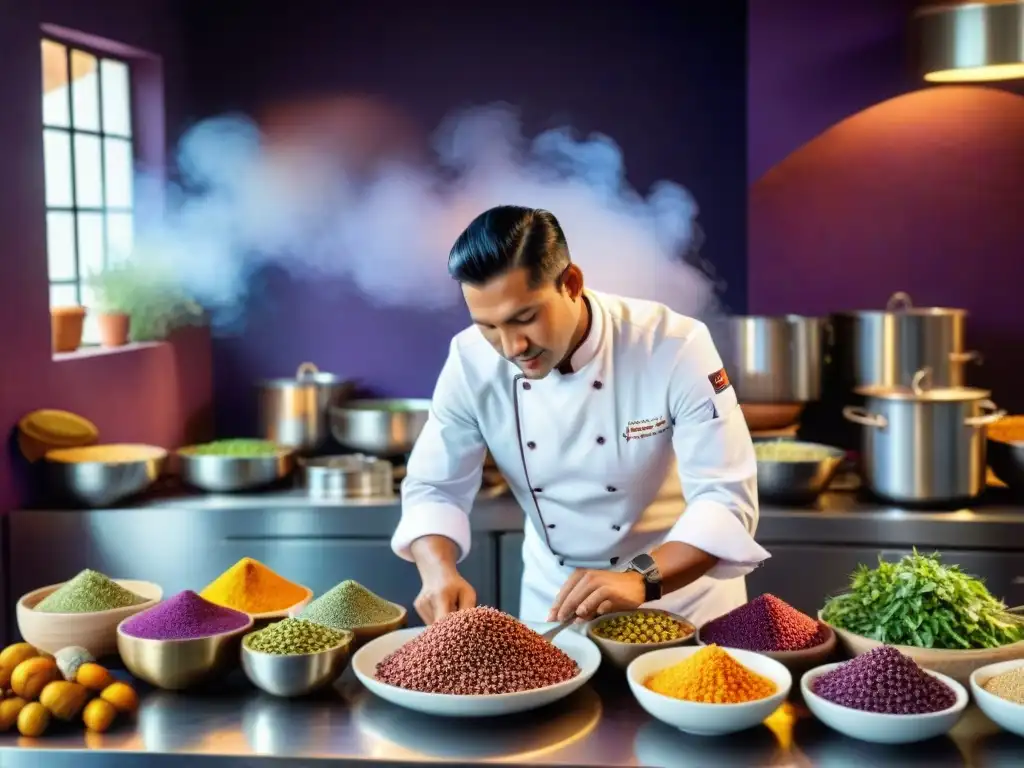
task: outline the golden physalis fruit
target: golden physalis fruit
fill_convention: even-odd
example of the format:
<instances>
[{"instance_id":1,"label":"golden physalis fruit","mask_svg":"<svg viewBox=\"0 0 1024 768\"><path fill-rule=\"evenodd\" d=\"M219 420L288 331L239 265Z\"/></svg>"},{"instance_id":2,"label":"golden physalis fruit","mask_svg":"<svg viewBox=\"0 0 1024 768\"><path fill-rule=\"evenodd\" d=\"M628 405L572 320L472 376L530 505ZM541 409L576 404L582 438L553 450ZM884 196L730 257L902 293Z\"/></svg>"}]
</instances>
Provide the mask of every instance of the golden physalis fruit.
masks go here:
<instances>
[{"instance_id":1,"label":"golden physalis fruit","mask_svg":"<svg viewBox=\"0 0 1024 768\"><path fill-rule=\"evenodd\" d=\"M101 692L113 683L114 681L108 670L99 664L89 662L81 665L78 670L74 681L93 691Z\"/></svg>"},{"instance_id":2,"label":"golden physalis fruit","mask_svg":"<svg viewBox=\"0 0 1024 768\"><path fill-rule=\"evenodd\" d=\"M18 730L24 737L38 737L44 734L50 722L50 715L47 709L39 702L30 702L21 709L17 719Z\"/></svg>"},{"instance_id":3,"label":"golden physalis fruit","mask_svg":"<svg viewBox=\"0 0 1024 768\"><path fill-rule=\"evenodd\" d=\"M65 681L55 681L48 684L41 692L39 701L53 716L63 721L71 721L76 719L89 698L89 690L78 684Z\"/></svg>"},{"instance_id":4,"label":"golden physalis fruit","mask_svg":"<svg viewBox=\"0 0 1024 768\"><path fill-rule=\"evenodd\" d=\"M101 699L106 701L113 705L118 712L125 713L132 713L138 708L138 697L135 691L128 684L121 682L114 682L103 690L100 695Z\"/></svg>"},{"instance_id":5,"label":"golden physalis fruit","mask_svg":"<svg viewBox=\"0 0 1024 768\"><path fill-rule=\"evenodd\" d=\"M61 677L55 661L44 657L35 657L21 662L13 671L11 679L11 687L16 695L28 701L37 700L45 686Z\"/></svg>"},{"instance_id":6,"label":"golden physalis fruit","mask_svg":"<svg viewBox=\"0 0 1024 768\"><path fill-rule=\"evenodd\" d=\"M96 698L89 702L86 706L83 713L83 722L89 730L98 733L102 733L108 730L116 718L117 710L111 703L100 698Z\"/></svg>"},{"instance_id":7,"label":"golden physalis fruit","mask_svg":"<svg viewBox=\"0 0 1024 768\"><path fill-rule=\"evenodd\" d=\"M25 643L18 643L7 647L0 654L0 689L5 689L9 687L14 669L22 662L40 655L32 645Z\"/></svg>"}]
</instances>

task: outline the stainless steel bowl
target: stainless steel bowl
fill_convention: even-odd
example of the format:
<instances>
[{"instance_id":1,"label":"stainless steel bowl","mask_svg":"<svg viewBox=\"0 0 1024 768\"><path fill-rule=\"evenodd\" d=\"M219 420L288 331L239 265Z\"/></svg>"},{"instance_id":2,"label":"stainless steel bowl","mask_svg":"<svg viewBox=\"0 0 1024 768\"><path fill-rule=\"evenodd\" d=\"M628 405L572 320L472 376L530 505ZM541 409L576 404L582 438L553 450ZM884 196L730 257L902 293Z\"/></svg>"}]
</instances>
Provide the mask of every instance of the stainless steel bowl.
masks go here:
<instances>
[{"instance_id":1,"label":"stainless steel bowl","mask_svg":"<svg viewBox=\"0 0 1024 768\"><path fill-rule=\"evenodd\" d=\"M134 676L158 688L169 690L184 690L201 686L226 675L238 666L239 649L243 636L252 629L253 623L251 617L248 624L236 630L207 637L182 640L157 640L137 638L123 632L123 623L117 627L117 650L127 670Z\"/></svg>"},{"instance_id":2,"label":"stainless steel bowl","mask_svg":"<svg viewBox=\"0 0 1024 768\"><path fill-rule=\"evenodd\" d=\"M243 669L247 677L255 686L272 695L284 697L297 697L307 695L331 686L341 675L348 663L353 636L352 632L345 632L345 640L333 648L313 654L279 655L256 652L247 648L243 637L241 661Z\"/></svg>"},{"instance_id":3,"label":"stainless steel bowl","mask_svg":"<svg viewBox=\"0 0 1024 768\"><path fill-rule=\"evenodd\" d=\"M330 456L298 460L303 471L306 489L312 498L381 498L394 496L394 468L388 461L359 454Z\"/></svg>"},{"instance_id":4,"label":"stainless steel bowl","mask_svg":"<svg viewBox=\"0 0 1024 768\"><path fill-rule=\"evenodd\" d=\"M988 463L997 478L1004 483L1013 491L1018 493L1024 491L1024 442L1006 442L989 438L987 446L988 454Z\"/></svg>"},{"instance_id":5,"label":"stainless steel bowl","mask_svg":"<svg viewBox=\"0 0 1024 768\"><path fill-rule=\"evenodd\" d=\"M195 488L213 493L232 492L254 489L269 485L289 475L295 467L294 450L284 448L276 455L252 457L209 455L196 454L186 447L178 452L182 480Z\"/></svg>"},{"instance_id":6,"label":"stainless steel bowl","mask_svg":"<svg viewBox=\"0 0 1024 768\"><path fill-rule=\"evenodd\" d=\"M117 462L103 461L57 461L50 457L63 453L62 449L49 452L45 460L45 470L48 493L55 502L95 508L113 505L148 489L159 477L166 463L167 453L157 448L150 448L150 456L132 461ZM107 446L95 446L92 448L103 448ZM79 452L87 449L74 449Z\"/></svg>"},{"instance_id":7,"label":"stainless steel bowl","mask_svg":"<svg viewBox=\"0 0 1024 768\"><path fill-rule=\"evenodd\" d=\"M340 406L332 407L330 413L332 435L336 441L344 447L370 455L382 457L398 456L409 452L426 423L431 403L430 399L409 399L375 400L352 400Z\"/></svg>"},{"instance_id":8,"label":"stainless steel bowl","mask_svg":"<svg viewBox=\"0 0 1024 768\"><path fill-rule=\"evenodd\" d=\"M765 440L756 442L759 444L781 442L819 449L823 455L820 459L801 461L763 460L759 458L757 462L757 481L759 497L764 500L796 504L809 504L816 500L829 486L845 459L845 452L841 449L825 445L789 440Z\"/></svg>"}]
</instances>

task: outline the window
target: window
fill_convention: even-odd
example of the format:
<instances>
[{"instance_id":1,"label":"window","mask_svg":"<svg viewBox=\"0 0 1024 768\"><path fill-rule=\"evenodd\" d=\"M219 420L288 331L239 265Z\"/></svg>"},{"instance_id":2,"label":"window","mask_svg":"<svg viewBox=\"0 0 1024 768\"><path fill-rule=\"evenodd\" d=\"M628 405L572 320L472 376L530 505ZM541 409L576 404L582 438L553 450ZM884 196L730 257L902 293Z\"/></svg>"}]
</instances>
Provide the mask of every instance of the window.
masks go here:
<instances>
[{"instance_id":1,"label":"window","mask_svg":"<svg viewBox=\"0 0 1024 768\"><path fill-rule=\"evenodd\" d=\"M75 305L92 306L93 296L83 281L115 261L131 256L134 224L134 152L129 63L76 45L69 45L52 38L42 38L43 95L43 123L48 274L51 307ZM88 317L82 343L91 344L98 340L94 316Z\"/></svg>"}]
</instances>

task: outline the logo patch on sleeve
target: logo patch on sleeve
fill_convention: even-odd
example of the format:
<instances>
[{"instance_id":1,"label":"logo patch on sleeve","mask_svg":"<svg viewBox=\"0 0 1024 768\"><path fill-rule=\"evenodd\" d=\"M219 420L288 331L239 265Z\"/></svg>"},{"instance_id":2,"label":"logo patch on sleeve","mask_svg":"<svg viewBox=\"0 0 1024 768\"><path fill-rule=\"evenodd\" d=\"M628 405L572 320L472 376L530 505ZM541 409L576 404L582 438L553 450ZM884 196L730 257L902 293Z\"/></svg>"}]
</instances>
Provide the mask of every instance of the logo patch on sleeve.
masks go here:
<instances>
[{"instance_id":1,"label":"logo patch on sleeve","mask_svg":"<svg viewBox=\"0 0 1024 768\"><path fill-rule=\"evenodd\" d=\"M719 394L731 386L731 383L725 369L723 368L707 376L711 384L715 394Z\"/></svg>"}]
</instances>

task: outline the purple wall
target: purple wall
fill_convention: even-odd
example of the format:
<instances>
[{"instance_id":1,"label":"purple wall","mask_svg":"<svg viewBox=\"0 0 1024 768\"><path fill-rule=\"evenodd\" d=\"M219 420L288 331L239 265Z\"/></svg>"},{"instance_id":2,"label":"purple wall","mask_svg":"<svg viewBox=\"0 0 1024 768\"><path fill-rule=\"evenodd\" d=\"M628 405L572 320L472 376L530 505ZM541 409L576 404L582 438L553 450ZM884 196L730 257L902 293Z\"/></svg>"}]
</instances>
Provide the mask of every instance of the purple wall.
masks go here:
<instances>
[{"instance_id":1,"label":"purple wall","mask_svg":"<svg viewBox=\"0 0 1024 768\"><path fill-rule=\"evenodd\" d=\"M892 291L907 290L918 304L965 307L970 311L969 346L985 352L986 364L971 372L973 381L992 388L1001 406L1024 410L1024 392L1011 384L1024 361L1024 327L1015 280L1024 248L1024 220L1018 210L1024 167L1024 99L1009 88L951 87L926 88L909 75L905 37L910 3L887 0L845 0L822 4L813 0L753 0L750 27L748 139L751 182L748 277L750 311L822 313L844 309L881 308Z\"/></svg>"},{"instance_id":2,"label":"purple wall","mask_svg":"<svg viewBox=\"0 0 1024 768\"><path fill-rule=\"evenodd\" d=\"M661 178L676 179L692 191L700 204L707 237L705 254L729 282L728 302L741 311L746 298L745 9L737 0L698 10L670 0L640 3L624 13L621 6L589 5L583 13L570 4L521 2L513 12L492 10L484 3L463 1L424 7L391 1L372 3L307 2L300 17L281 14L278 2L191 2L187 25L194 102L207 115L235 108L252 114L281 99L363 92L387 98L429 131L453 108L502 100L522 107L528 131L569 123L582 132L600 130L621 143L632 183L640 189ZM375 309L341 284L297 284L282 274L270 274L257 306L249 308L245 334L215 343L215 384L219 428L235 432L252 426L252 384L261 377L291 375L299 363L309 359L324 369L355 377L380 395L429 396L452 334L466 324L465 311L425 314ZM444 254L438 253L438 269L444 269Z\"/></svg>"},{"instance_id":3,"label":"purple wall","mask_svg":"<svg viewBox=\"0 0 1024 768\"><path fill-rule=\"evenodd\" d=\"M5 105L0 125L0 173L5 189L0 210L0 229L4 239L0 255L0 358L3 369L0 387L0 515L19 502L17 453L8 431L23 414L38 408L67 408L87 416L97 424L104 440L148 442L168 446L179 444L210 404L210 344L205 332L184 334L174 345L156 345L132 352L56 362L51 357L46 260L41 112L40 24L48 23L88 32L163 56L168 123L179 124L183 105L180 48L171 0L113 0L87 4L73 0L20 0L4 3L0 25L0 45L4 58L4 73L0 80L0 104Z\"/></svg>"}]
</instances>

